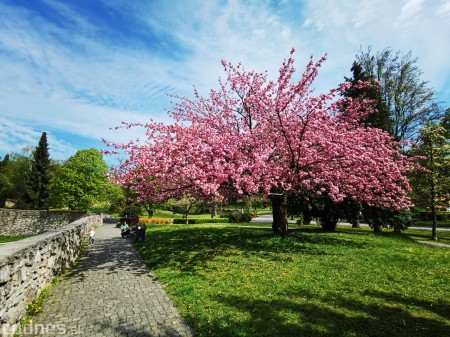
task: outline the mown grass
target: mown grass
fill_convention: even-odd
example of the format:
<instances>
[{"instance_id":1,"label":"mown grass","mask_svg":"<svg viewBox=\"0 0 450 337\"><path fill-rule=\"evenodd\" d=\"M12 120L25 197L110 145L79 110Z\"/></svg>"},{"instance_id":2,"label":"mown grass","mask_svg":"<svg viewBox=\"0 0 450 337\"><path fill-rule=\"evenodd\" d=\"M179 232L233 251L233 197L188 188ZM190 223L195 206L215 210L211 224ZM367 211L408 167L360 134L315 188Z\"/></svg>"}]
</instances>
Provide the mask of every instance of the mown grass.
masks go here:
<instances>
[{"instance_id":1,"label":"mown grass","mask_svg":"<svg viewBox=\"0 0 450 337\"><path fill-rule=\"evenodd\" d=\"M450 249L419 244L409 235L386 232L376 235L367 228L357 229L339 227L335 233L324 233L316 226L306 226L293 230L288 237L275 237L269 229L233 227L217 225L161 226L150 226L145 243L137 244L137 248L171 297L196 336L284 336L445 336L450 330Z\"/></svg>"},{"instance_id":2,"label":"mown grass","mask_svg":"<svg viewBox=\"0 0 450 337\"><path fill-rule=\"evenodd\" d=\"M179 219L183 218L183 214L179 213L173 213L172 211L160 210L156 210L153 216L159 218L166 218ZM203 214L191 214L190 213L189 218L194 219L206 219L211 218L211 214L209 213L205 213ZM269 209L258 209L257 211L258 215L269 214L273 212ZM218 216L215 218L220 218L220 210L218 210Z\"/></svg>"},{"instance_id":3,"label":"mown grass","mask_svg":"<svg viewBox=\"0 0 450 337\"><path fill-rule=\"evenodd\" d=\"M432 221L418 221L418 220L413 222L413 226L417 226L432 227ZM447 221L437 221L436 224L437 227L450 227L450 221L446 220Z\"/></svg>"},{"instance_id":4,"label":"mown grass","mask_svg":"<svg viewBox=\"0 0 450 337\"><path fill-rule=\"evenodd\" d=\"M166 218L179 219L183 218L183 214L179 213L173 213L172 211L158 210L154 212L153 217L158 218ZM191 219L206 219L211 218L211 214L207 213L203 214L190 214L189 217ZM219 218L219 215L218 217L215 218Z\"/></svg>"},{"instance_id":5,"label":"mown grass","mask_svg":"<svg viewBox=\"0 0 450 337\"><path fill-rule=\"evenodd\" d=\"M404 232L404 233L411 238L420 241L432 241L431 236L432 235L431 230L430 230L409 229ZM440 231L438 227L437 232L438 243L450 244L450 231L441 230Z\"/></svg>"},{"instance_id":6,"label":"mown grass","mask_svg":"<svg viewBox=\"0 0 450 337\"><path fill-rule=\"evenodd\" d=\"M24 239L29 237L32 235L28 235L12 236L8 236L0 235L0 243L3 243L12 242Z\"/></svg>"}]
</instances>

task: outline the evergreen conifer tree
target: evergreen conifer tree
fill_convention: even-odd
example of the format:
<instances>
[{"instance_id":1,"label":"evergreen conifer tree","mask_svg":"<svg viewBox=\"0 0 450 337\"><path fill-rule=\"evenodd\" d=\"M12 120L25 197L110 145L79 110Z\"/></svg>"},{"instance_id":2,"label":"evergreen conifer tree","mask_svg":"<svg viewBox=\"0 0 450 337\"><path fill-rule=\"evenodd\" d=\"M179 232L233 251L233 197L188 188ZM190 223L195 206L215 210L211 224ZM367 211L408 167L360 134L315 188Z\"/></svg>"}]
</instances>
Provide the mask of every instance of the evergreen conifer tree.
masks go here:
<instances>
[{"instance_id":1,"label":"evergreen conifer tree","mask_svg":"<svg viewBox=\"0 0 450 337\"><path fill-rule=\"evenodd\" d=\"M29 205L32 209L42 209L48 206L50 176L50 162L46 132L43 132L37 147L33 152L33 157L30 174L29 175L27 184L28 186L27 197Z\"/></svg>"}]
</instances>

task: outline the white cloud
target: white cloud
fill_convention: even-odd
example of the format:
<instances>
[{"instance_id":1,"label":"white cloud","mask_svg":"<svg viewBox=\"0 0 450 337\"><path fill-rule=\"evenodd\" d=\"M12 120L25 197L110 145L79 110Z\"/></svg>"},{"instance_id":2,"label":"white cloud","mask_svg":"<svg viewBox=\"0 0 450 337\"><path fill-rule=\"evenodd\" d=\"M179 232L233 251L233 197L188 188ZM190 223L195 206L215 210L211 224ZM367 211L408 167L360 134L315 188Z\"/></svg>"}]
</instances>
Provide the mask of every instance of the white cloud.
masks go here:
<instances>
[{"instance_id":1,"label":"white cloud","mask_svg":"<svg viewBox=\"0 0 450 337\"><path fill-rule=\"evenodd\" d=\"M450 1L446 1L440 5L436 11L437 14L441 16L448 17L450 17Z\"/></svg>"},{"instance_id":2,"label":"white cloud","mask_svg":"<svg viewBox=\"0 0 450 337\"><path fill-rule=\"evenodd\" d=\"M192 85L197 85L201 93L206 95L209 88L216 87L219 76L225 77L219 60L241 62L247 70L267 71L275 77L284 57L288 57L292 47L296 48L296 65L300 73L312 54L316 59L329 52L328 60L321 69L316 87L321 91L326 91L350 75L350 67L360 47L372 46L375 51L388 47L405 52L412 51L431 86L442 92L450 71L450 50L445 42L450 40L450 2L425 0L398 1L380 0L350 0L338 2L333 0L285 1L274 7L272 1L194 1L172 2L164 1L138 2L104 1L106 5L128 15L141 25L140 35L160 37L155 45L136 44L130 38L125 44L103 39L100 28L67 4L48 0L49 4L59 12L73 29L68 32L63 26L50 23L23 9L0 4L0 118L8 119L14 116L15 128L24 125L29 128L22 133L30 135L30 144L36 144L37 128L47 128L59 134L66 132L95 140L105 137L125 142L130 133L109 133L109 127L118 125L122 120L146 122L150 117L164 119L164 108L170 108L167 92L184 96L192 94ZM11 134L11 140L1 138L1 148L15 148L14 138L21 139L15 134ZM61 151L69 153L75 146L59 140Z\"/></svg>"},{"instance_id":3,"label":"white cloud","mask_svg":"<svg viewBox=\"0 0 450 337\"><path fill-rule=\"evenodd\" d=\"M38 144L40 138L43 132L47 132L47 141L49 145L49 153L51 159L59 160L63 160L74 154L77 149L72 145L56 137L50 132L21 123L20 124L11 119L2 118L0 122L0 148L4 149L8 149L7 153L24 153L23 151L27 149L34 149Z\"/></svg>"}]
</instances>

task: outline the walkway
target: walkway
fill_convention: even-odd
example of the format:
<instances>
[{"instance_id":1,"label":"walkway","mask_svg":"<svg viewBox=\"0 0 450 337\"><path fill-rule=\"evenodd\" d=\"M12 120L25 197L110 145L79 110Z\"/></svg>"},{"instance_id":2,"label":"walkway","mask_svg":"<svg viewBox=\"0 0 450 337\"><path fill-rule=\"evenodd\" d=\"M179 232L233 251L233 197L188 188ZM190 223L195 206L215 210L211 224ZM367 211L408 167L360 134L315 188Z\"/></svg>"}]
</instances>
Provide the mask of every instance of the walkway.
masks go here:
<instances>
[{"instance_id":1,"label":"walkway","mask_svg":"<svg viewBox=\"0 0 450 337\"><path fill-rule=\"evenodd\" d=\"M112 224L105 223L103 227L96 229L96 237L94 245L88 246L79 259L75 267L62 277L60 283L52 288L48 297L44 300L43 311L35 318L30 326L35 327L39 324L56 324L52 335L109 337L118 336L140 337L173 336L191 336L190 330L183 322L177 311L161 286L146 267L135 250L131 245L129 239L121 239L119 230ZM39 337L43 334L34 334Z\"/></svg>"}]
</instances>

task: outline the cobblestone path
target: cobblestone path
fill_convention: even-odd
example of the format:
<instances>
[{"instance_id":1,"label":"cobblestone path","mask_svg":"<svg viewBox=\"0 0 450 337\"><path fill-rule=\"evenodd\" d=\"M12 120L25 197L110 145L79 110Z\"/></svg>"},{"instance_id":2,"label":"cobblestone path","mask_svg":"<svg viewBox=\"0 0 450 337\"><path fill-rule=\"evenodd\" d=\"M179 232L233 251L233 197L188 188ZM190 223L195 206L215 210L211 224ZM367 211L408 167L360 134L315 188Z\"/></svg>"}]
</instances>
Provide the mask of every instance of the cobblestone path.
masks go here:
<instances>
[{"instance_id":1,"label":"cobblestone path","mask_svg":"<svg viewBox=\"0 0 450 337\"><path fill-rule=\"evenodd\" d=\"M104 337L121 336L137 337L176 336L191 336L190 330L184 323L165 292L144 264L128 239L120 238L120 231L111 224L106 223L96 230L95 242L85 249L74 268L64 275L59 284L53 287L48 296L44 301L43 310L27 328L45 327L47 336L100 336ZM42 332L31 334L24 329L22 336L42 336Z\"/></svg>"}]
</instances>

